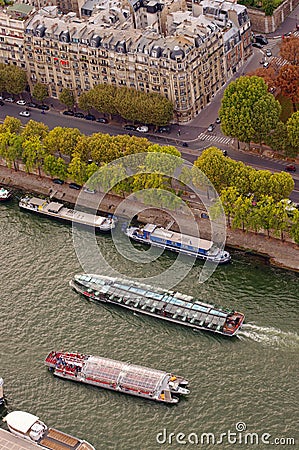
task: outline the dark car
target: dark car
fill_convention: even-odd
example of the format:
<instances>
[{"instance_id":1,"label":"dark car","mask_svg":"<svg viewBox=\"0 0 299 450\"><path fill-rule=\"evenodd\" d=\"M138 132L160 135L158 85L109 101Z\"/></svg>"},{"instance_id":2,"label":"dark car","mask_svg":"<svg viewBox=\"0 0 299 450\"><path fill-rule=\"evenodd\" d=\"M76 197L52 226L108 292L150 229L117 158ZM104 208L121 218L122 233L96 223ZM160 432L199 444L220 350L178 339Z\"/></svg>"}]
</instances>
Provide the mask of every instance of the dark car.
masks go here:
<instances>
[{"instance_id":1,"label":"dark car","mask_svg":"<svg viewBox=\"0 0 299 450\"><path fill-rule=\"evenodd\" d=\"M133 125L128 124L124 126L124 129L127 130L135 131L136 129L137 128Z\"/></svg>"},{"instance_id":2,"label":"dark car","mask_svg":"<svg viewBox=\"0 0 299 450\"><path fill-rule=\"evenodd\" d=\"M53 179L53 183L61 185L65 184L64 183L64 181L58 178L54 178L56 179Z\"/></svg>"},{"instance_id":3,"label":"dark car","mask_svg":"<svg viewBox=\"0 0 299 450\"><path fill-rule=\"evenodd\" d=\"M157 132L160 133L165 133L163 132L168 133L170 132L170 127L168 126L162 126L158 128Z\"/></svg>"},{"instance_id":4,"label":"dark car","mask_svg":"<svg viewBox=\"0 0 299 450\"><path fill-rule=\"evenodd\" d=\"M104 118L99 118L95 120L97 121L97 122L106 124L109 123L108 119Z\"/></svg>"},{"instance_id":5,"label":"dark car","mask_svg":"<svg viewBox=\"0 0 299 450\"><path fill-rule=\"evenodd\" d=\"M63 115L70 116L74 116L74 112L73 111L65 110L67 111L63 111Z\"/></svg>"},{"instance_id":6,"label":"dark car","mask_svg":"<svg viewBox=\"0 0 299 450\"><path fill-rule=\"evenodd\" d=\"M256 35L254 38L256 43L258 43L262 45L263 47L263 45L267 45L268 43L268 42L267 38L261 35Z\"/></svg>"},{"instance_id":7,"label":"dark car","mask_svg":"<svg viewBox=\"0 0 299 450\"><path fill-rule=\"evenodd\" d=\"M37 108L39 106L37 104L33 102L30 102L26 105L29 107L33 108Z\"/></svg>"},{"instance_id":8,"label":"dark car","mask_svg":"<svg viewBox=\"0 0 299 450\"><path fill-rule=\"evenodd\" d=\"M84 118L85 117L83 113L79 112L75 112L77 113L74 113L74 117L80 118Z\"/></svg>"},{"instance_id":9,"label":"dark car","mask_svg":"<svg viewBox=\"0 0 299 450\"><path fill-rule=\"evenodd\" d=\"M259 49L262 49L263 47L260 43L256 42L254 42L253 44L252 42L252 47L255 47Z\"/></svg>"},{"instance_id":10,"label":"dark car","mask_svg":"<svg viewBox=\"0 0 299 450\"><path fill-rule=\"evenodd\" d=\"M3 106L4 104L4 103L1 99L0 101L0 106Z\"/></svg>"},{"instance_id":11,"label":"dark car","mask_svg":"<svg viewBox=\"0 0 299 450\"><path fill-rule=\"evenodd\" d=\"M49 110L49 106L47 105L42 105L44 104L41 105L37 105L37 108L43 110L44 111L48 111Z\"/></svg>"},{"instance_id":12,"label":"dark car","mask_svg":"<svg viewBox=\"0 0 299 450\"><path fill-rule=\"evenodd\" d=\"M292 164L290 164L286 166L285 169L286 171L291 172L296 172L296 166Z\"/></svg>"},{"instance_id":13,"label":"dark car","mask_svg":"<svg viewBox=\"0 0 299 450\"><path fill-rule=\"evenodd\" d=\"M182 145L184 147L188 147L188 143L187 142L183 142Z\"/></svg>"},{"instance_id":14,"label":"dark car","mask_svg":"<svg viewBox=\"0 0 299 450\"><path fill-rule=\"evenodd\" d=\"M84 116L85 120L94 121L96 120L95 116L91 114L88 114Z\"/></svg>"},{"instance_id":15,"label":"dark car","mask_svg":"<svg viewBox=\"0 0 299 450\"><path fill-rule=\"evenodd\" d=\"M228 155L227 150L222 150L222 152L223 156L227 156Z\"/></svg>"},{"instance_id":16,"label":"dark car","mask_svg":"<svg viewBox=\"0 0 299 450\"><path fill-rule=\"evenodd\" d=\"M70 183L69 186L69 188L79 190L83 187L82 186L75 183Z\"/></svg>"}]
</instances>

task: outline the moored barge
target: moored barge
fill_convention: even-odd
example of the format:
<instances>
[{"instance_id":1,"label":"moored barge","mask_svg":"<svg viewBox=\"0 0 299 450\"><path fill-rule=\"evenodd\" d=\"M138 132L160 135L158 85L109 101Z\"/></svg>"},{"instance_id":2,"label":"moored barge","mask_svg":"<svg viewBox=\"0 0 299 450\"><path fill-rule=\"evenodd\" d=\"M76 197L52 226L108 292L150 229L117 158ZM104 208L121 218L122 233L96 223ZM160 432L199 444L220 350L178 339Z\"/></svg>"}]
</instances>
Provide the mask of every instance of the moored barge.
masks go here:
<instances>
[{"instance_id":1,"label":"moored barge","mask_svg":"<svg viewBox=\"0 0 299 450\"><path fill-rule=\"evenodd\" d=\"M232 310L216 307L215 305L202 302L191 296L176 292L153 287L132 280L99 275L83 274L78 274L70 281L70 285L74 290L90 300L116 305L136 312L178 324L190 327L194 329L208 331L231 337L235 335L240 329L244 320L244 314Z\"/></svg>"},{"instance_id":2,"label":"moored barge","mask_svg":"<svg viewBox=\"0 0 299 450\"><path fill-rule=\"evenodd\" d=\"M115 391L153 400L164 403L178 403L179 399L176 395L186 395L190 393L186 386L189 382L181 377L163 371L157 370L97 356L86 355L78 353L57 352L53 351L45 358L45 363L55 375L65 379L72 380L108 389Z\"/></svg>"},{"instance_id":3,"label":"moored barge","mask_svg":"<svg viewBox=\"0 0 299 450\"><path fill-rule=\"evenodd\" d=\"M5 421L10 432L19 437L35 443L44 448L54 450L96 450L93 446L87 442L53 428L48 428L46 424L44 423L36 416L27 412L21 411L13 411L6 416L3 420Z\"/></svg>"},{"instance_id":4,"label":"moored barge","mask_svg":"<svg viewBox=\"0 0 299 450\"><path fill-rule=\"evenodd\" d=\"M149 223L142 227L127 227L124 231L127 236L133 240L144 244L151 245L171 251L220 264L228 263L231 258L229 252L221 249L213 242L193 236L179 233Z\"/></svg>"},{"instance_id":5,"label":"moored barge","mask_svg":"<svg viewBox=\"0 0 299 450\"><path fill-rule=\"evenodd\" d=\"M112 217L109 218L67 208L62 203L49 201L47 200L35 197L25 197L20 200L19 205L21 209L47 217L69 223L75 223L82 226L91 227L95 228L95 230L103 232L108 232L115 228L116 224L116 219Z\"/></svg>"},{"instance_id":6,"label":"moored barge","mask_svg":"<svg viewBox=\"0 0 299 450\"><path fill-rule=\"evenodd\" d=\"M0 202L4 202L9 201L12 196L12 192L2 187L0 189Z\"/></svg>"}]
</instances>

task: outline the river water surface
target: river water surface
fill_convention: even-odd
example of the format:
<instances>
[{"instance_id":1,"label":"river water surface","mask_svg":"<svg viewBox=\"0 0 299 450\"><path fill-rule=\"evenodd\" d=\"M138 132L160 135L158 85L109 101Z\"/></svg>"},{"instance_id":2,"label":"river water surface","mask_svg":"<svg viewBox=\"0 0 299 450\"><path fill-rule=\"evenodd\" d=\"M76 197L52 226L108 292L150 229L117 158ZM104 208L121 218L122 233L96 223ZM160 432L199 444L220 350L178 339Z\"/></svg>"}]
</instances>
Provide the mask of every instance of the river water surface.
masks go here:
<instances>
[{"instance_id":1,"label":"river water surface","mask_svg":"<svg viewBox=\"0 0 299 450\"><path fill-rule=\"evenodd\" d=\"M0 237L1 315L0 375L5 379L6 410L24 410L35 414L48 424L91 442L98 449L142 450L164 448L270 448L267 443L282 438L277 448L296 448L296 445L283 445L283 439L296 437L298 394L298 360L299 339L297 329L299 289L298 275L266 266L263 262L236 252L232 254L232 263L218 268L211 278L200 288L197 282L198 270L202 263L197 263L176 289L187 294L196 295L200 289L200 298L225 306L229 306L245 313L246 323L238 338L231 339L194 331L98 304L90 303L71 290L68 283L74 274L83 271L74 251L71 227L19 211L16 201L0 206ZM191 394L175 406L169 406L55 378L44 366L43 361L48 351L60 349L104 356L181 374L189 380ZM230 430L237 433L238 443L233 443L233 435L219 444L199 443L203 433L213 433L216 441ZM118 256L110 236L98 236L99 246L117 262ZM174 261L175 256L167 254L160 258L155 267L162 270ZM254 446L244 443L245 433L257 433L260 445ZM126 264L126 274L136 276L136 266ZM262 433L269 433L264 439L262 443Z\"/></svg>"}]
</instances>

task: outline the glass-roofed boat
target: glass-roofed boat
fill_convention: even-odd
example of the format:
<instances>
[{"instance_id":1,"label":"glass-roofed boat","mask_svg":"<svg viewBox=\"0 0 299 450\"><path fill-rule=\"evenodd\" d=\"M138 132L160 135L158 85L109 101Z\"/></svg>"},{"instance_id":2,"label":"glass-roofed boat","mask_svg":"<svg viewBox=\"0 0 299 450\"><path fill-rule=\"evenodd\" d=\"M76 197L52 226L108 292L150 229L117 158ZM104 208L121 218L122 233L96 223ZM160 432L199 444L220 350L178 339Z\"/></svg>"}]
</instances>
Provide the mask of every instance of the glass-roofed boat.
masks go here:
<instances>
[{"instance_id":1,"label":"glass-roofed boat","mask_svg":"<svg viewBox=\"0 0 299 450\"><path fill-rule=\"evenodd\" d=\"M173 404L178 403L179 399L178 395L186 395L190 393L186 387L189 382L182 377L166 372L98 356L94 356L77 353L57 352L53 351L45 358L45 363L54 374L59 377L92 385L153 400L164 403L169 403Z\"/></svg>"},{"instance_id":2,"label":"glass-roofed boat","mask_svg":"<svg viewBox=\"0 0 299 450\"><path fill-rule=\"evenodd\" d=\"M202 302L192 296L173 291L164 290L160 288L154 288L148 285L127 279L104 276L100 275L78 274L70 281L70 285L74 290L90 300L107 303L114 304L133 311L168 321L190 327L194 329L209 331L227 336L234 336L240 329L244 320L244 314L233 310L223 308L210 304Z\"/></svg>"}]
</instances>

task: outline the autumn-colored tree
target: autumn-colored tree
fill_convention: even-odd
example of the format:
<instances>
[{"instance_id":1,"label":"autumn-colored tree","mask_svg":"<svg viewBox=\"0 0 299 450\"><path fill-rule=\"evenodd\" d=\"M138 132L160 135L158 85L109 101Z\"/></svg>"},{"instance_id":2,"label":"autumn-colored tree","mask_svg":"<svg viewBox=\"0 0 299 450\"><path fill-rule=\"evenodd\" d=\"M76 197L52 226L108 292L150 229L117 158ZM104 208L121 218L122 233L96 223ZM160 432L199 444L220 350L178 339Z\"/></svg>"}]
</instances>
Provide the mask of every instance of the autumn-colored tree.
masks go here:
<instances>
[{"instance_id":1,"label":"autumn-colored tree","mask_svg":"<svg viewBox=\"0 0 299 450\"><path fill-rule=\"evenodd\" d=\"M299 37L295 36L296 35L292 35L284 38L281 43L280 48L280 53L281 57L285 59L292 65L299 65Z\"/></svg>"},{"instance_id":2,"label":"autumn-colored tree","mask_svg":"<svg viewBox=\"0 0 299 450\"><path fill-rule=\"evenodd\" d=\"M22 128L22 124L20 120L14 117L8 116L6 116L3 123L0 127L0 133L9 131L9 132L18 134L20 133Z\"/></svg>"},{"instance_id":3,"label":"autumn-colored tree","mask_svg":"<svg viewBox=\"0 0 299 450\"><path fill-rule=\"evenodd\" d=\"M49 131L49 130L48 126L41 122L38 122L33 120L29 120L25 126L21 134L24 139L27 139L34 136L38 136L43 140L47 135Z\"/></svg>"},{"instance_id":4,"label":"autumn-colored tree","mask_svg":"<svg viewBox=\"0 0 299 450\"><path fill-rule=\"evenodd\" d=\"M267 68L258 68L255 70L247 74L247 76L256 76L260 77L264 80L268 87L268 91L276 87L276 72L273 67L272 65Z\"/></svg>"},{"instance_id":5,"label":"autumn-colored tree","mask_svg":"<svg viewBox=\"0 0 299 450\"><path fill-rule=\"evenodd\" d=\"M277 83L281 90L282 95L290 99L292 103L294 112L297 110L296 105L299 101L299 66L289 65L285 65L280 68L279 74L277 78Z\"/></svg>"}]
</instances>

